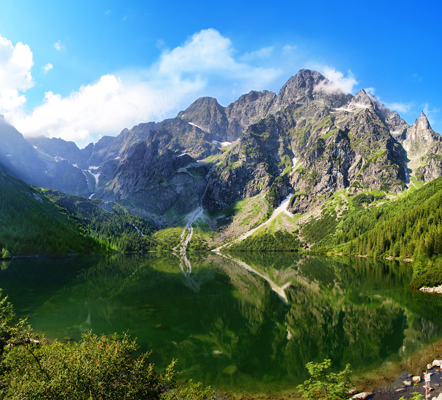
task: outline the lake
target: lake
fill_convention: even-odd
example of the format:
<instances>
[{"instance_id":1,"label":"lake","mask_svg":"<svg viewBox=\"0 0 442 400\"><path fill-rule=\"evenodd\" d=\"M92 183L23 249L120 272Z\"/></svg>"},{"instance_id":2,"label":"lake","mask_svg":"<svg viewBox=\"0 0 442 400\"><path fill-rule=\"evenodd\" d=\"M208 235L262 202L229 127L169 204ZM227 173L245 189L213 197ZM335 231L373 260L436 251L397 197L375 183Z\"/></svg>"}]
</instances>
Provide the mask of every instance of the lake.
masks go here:
<instances>
[{"instance_id":1,"label":"lake","mask_svg":"<svg viewBox=\"0 0 442 400\"><path fill-rule=\"evenodd\" d=\"M292 389L307 378L306 363L330 358L337 371L350 363L354 372L360 375L389 363L398 362L442 337L442 298L410 290L411 266L403 263L378 261L361 258L321 258L300 256L295 253L237 253L223 256L215 253L188 253L186 258L179 254L165 253L142 255L55 259L16 260L0 263L0 286L13 304L19 317L27 317L34 329L50 338L79 340L83 332L91 329L95 333L129 332L145 350L153 350L152 361L162 369L175 357L183 379L191 378L222 391L276 391Z\"/></svg>"}]
</instances>

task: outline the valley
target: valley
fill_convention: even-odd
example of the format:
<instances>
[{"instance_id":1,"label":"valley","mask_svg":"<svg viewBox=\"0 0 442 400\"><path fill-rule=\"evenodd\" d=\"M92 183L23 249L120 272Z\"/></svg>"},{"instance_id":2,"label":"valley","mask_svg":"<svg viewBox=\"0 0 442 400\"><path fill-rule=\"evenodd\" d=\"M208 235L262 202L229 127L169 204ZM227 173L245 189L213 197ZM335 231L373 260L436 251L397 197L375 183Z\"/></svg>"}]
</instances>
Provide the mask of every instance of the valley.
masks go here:
<instances>
[{"instance_id":1,"label":"valley","mask_svg":"<svg viewBox=\"0 0 442 400\"><path fill-rule=\"evenodd\" d=\"M302 69L285 83L279 93L251 91L224 108L215 98L201 97L172 119L143 123L80 149L75 143L55 138L25 137L2 117L0 121L0 260L3 289L17 308L19 316L28 317L35 330L66 342L77 341L89 329L108 334L130 328L144 350L159 348L153 359L163 370L174 356L180 358L183 379L196 379L222 393L287 393L306 378L305 363L330 357L338 370L351 361L360 390L374 388L360 377L390 364L393 375L404 365L411 369L410 358L442 339L440 298L415 289L440 286L442 277L442 138L433 130L424 111L411 126L367 90L361 90L354 95L342 91L317 71ZM50 283L41 289L26 279L38 280L33 264Z\"/></svg>"}]
</instances>

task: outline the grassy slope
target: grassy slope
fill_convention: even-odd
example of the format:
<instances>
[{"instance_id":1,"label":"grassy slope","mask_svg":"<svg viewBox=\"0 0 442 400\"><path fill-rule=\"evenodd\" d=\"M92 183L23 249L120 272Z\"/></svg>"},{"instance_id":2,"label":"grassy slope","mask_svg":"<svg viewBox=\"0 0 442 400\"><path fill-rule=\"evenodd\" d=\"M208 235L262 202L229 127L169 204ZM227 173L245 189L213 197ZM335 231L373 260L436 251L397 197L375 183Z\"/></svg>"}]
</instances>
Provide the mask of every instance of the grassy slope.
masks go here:
<instances>
[{"instance_id":1,"label":"grassy slope","mask_svg":"<svg viewBox=\"0 0 442 400\"><path fill-rule=\"evenodd\" d=\"M377 257L410 258L418 261L414 267L414 275L412 285L417 288L426 285L432 286L442 283L442 258L439 262L442 251L442 178L438 178L418 189L404 194L393 201L374 207L365 208L360 204L350 208L345 212L340 220L335 219L336 215L329 209L323 211L321 218L310 221L305 225L302 232L309 239L314 240L316 244L312 249L321 252L338 252L346 254L356 254Z\"/></svg>"},{"instance_id":2,"label":"grassy slope","mask_svg":"<svg viewBox=\"0 0 442 400\"><path fill-rule=\"evenodd\" d=\"M57 207L43 195L24 183L11 177L0 167L0 248L6 248L13 254L40 254L63 255L70 253L84 254L89 253L98 253L106 251L106 246L88 235L84 228Z\"/></svg>"},{"instance_id":3,"label":"grassy slope","mask_svg":"<svg viewBox=\"0 0 442 400\"><path fill-rule=\"evenodd\" d=\"M128 211L123 207L114 203L107 203L100 199L96 199L90 200L83 197L70 195L53 190L41 189L41 193L52 201L62 212L66 214L84 228L88 235L105 243L113 249L119 251L148 251L157 248L159 242L152 237L153 229L149 221Z\"/></svg>"}]
</instances>

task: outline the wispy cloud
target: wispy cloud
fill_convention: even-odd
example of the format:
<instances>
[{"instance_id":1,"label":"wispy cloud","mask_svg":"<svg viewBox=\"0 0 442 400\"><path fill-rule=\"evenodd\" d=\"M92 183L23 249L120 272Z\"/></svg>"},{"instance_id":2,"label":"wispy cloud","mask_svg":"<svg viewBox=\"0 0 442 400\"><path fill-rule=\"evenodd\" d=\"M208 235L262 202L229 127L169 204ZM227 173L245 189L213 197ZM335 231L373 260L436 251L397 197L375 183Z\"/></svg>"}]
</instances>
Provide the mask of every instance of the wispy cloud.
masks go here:
<instances>
[{"instance_id":1,"label":"wispy cloud","mask_svg":"<svg viewBox=\"0 0 442 400\"><path fill-rule=\"evenodd\" d=\"M392 110L397 111L397 112L406 114L410 112L412 110L413 104L414 103L408 103L395 102L391 103L385 103L385 106Z\"/></svg>"},{"instance_id":2,"label":"wispy cloud","mask_svg":"<svg viewBox=\"0 0 442 400\"><path fill-rule=\"evenodd\" d=\"M396 111L399 113L405 114L409 113L412 109L414 105L414 103L410 102L409 103L397 102L382 102L380 97L376 97L375 94L375 88L371 87L367 88L364 88L364 89L372 99L374 101L378 103L380 107L385 107L391 110Z\"/></svg>"},{"instance_id":3,"label":"wispy cloud","mask_svg":"<svg viewBox=\"0 0 442 400\"><path fill-rule=\"evenodd\" d=\"M42 67L43 74L44 72L45 76L49 71L53 69L53 65L50 63L47 64Z\"/></svg>"},{"instance_id":4,"label":"wispy cloud","mask_svg":"<svg viewBox=\"0 0 442 400\"><path fill-rule=\"evenodd\" d=\"M16 110L15 114L7 116L21 132L29 136L42 135L61 137L67 140L89 140L91 132L104 134L117 133L124 127L132 126L136 123L159 117L164 117L164 106L172 97L172 93L166 93L151 86L147 82L125 83L114 75L105 75L95 84L83 86L77 91L66 97L50 92L45 93L44 104L34 109L32 113L27 115L21 110ZM188 85L181 88L182 92L192 91L196 88Z\"/></svg>"},{"instance_id":5,"label":"wispy cloud","mask_svg":"<svg viewBox=\"0 0 442 400\"><path fill-rule=\"evenodd\" d=\"M149 69L104 75L95 83L83 86L66 98L49 90L45 95L44 103L36 108L29 114L19 107L12 110L6 115L7 119L25 135L42 135L60 137L68 140L83 141L94 139L90 134L114 135L124 128L146 121L163 119L185 107L196 97L204 94L209 85L223 85L228 82L230 87L236 87L240 94L256 88L265 88L283 73L279 69L256 67L249 63L235 59L235 50L231 41L212 28L196 33L180 46L163 50L158 60Z\"/></svg>"},{"instance_id":6,"label":"wispy cloud","mask_svg":"<svg viewBox=\"0 0 442 400\"><path fill-rule=\"evenodd\" d=\"M65 49L65 45L60 41L62 40L58 40L54 45L54 47L57 51L61 51Z\"/></svg>"},{"instance_id":7,"label":"wispy cloud","mask_svg":"<svg viewBox=\"0 0 442 400\"><path fill-rule=\"evenodd\" d=\"M291 54L295 49L296 51L297 46L295 45L290 45L286 44L288 45L283 46L282 52L284 53L282 54Z\"/></svg>"},{"instance_id":8,"label":"wispy cloud","mask_svg":"<svg viewBox=\"0 0 442 400\"><path fill-rule=\"evenodd\" d=\"M248 62L261 59L270 57L272 55L274 48L273 46L269 46L271 47L266 47L258 50L246 53L241 57L240 56L240 60L244 62Z\"/></svg>"},{"instance_id":9,"label":"wispy cloud","mask_svg":"<svg viewBox=\"0 0 442 400\"><path fill-rule=\"evenodd\" d=\"M346 77L342 72L338 71L333 68L328 66L325 66L321 68L323 74L330 82L323 81L314 89L319 90L323 90L330 93L340 91L344 93L350 93L353 91L353 87L359 83L355 78L353 74L349 69Z\"/></svg>"},{"instance_id":10,"label":"wispy cloud","mask_svg":"<svg viewBox=\"0 0 442 400\"><path fill-rule=\"evenodd\" d=\"M278 69L255 67L245 62L239 62L234 59L234 48L232 42L217 31L213 29L207 29L199 32L190 37L183 45L177 47L172 50L164 50L159 61L154 68L158 74L172 78L181 77L189 73L198 76L204 75L210 78L211 75L221 76L230 80L235 80L240 79L249 82L271 82L283 72Z\"/></svg>"},{"instance_id":11,"label":"wispy cloud","mask_svg":"<svg viewBox=\"0 0 442 400\"><path fill-rule=\"evenodd\" d=\"M435 124L436 122L437 115L441 110L440 108L432 107L431 107L429 103L424 103L422 106L424 112L427 117L427 118L431 125Z\"/></svg>"}]
</instances>

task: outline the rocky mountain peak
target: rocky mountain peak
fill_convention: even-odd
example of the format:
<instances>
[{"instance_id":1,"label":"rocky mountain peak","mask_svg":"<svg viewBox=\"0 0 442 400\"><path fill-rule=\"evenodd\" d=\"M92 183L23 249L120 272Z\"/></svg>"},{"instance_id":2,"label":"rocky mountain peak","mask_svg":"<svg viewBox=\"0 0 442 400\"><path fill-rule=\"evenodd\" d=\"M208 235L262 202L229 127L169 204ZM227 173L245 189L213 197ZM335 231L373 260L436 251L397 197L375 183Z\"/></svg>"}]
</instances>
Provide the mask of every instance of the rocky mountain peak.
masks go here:
<instances>
[{"instance_id":1,"label":"rocky mountain peak","mask_svg":"<svg viewBox=\"0 0 442 400\"><path fill-rule=\"evenodd\" d=\"M210 97L201 97L195 101L185 110L178 113L177 117L182 119L188 122L192 122L197 123L197 120L202 123L206 123L208 125L210 122L210 117L217 116L224 116L224 108L218 103L217 99ZM207 130L208 130L209 126L206 126Z\"/></svg>"},{"instance_id":2,"label":"rocky mountain peak","mask_svg":"<svg viewBox=\"0 0 442 400\"><path fill-rule=\"evenodd\" d=\"M352 100L352 104L357 105L364 106L368 108L374 108L378 106L378 102L375 97L371 95L363 89L359 90L361 91L358 91Z\"/></svg>"},{"instance_id":3,"label":"rocky mountain peak","mask_svg":"<svg viewBox=\"0 0 442 400\"><path fill-rule=\"evenodd\" d=\"M291 77L283 87L279 93L289 90L294 91L304 91L306 90L313 91L317 85L326 79L322 74L316 71L311 70L307 69L301 69L296 75Z\"/></svg>"},{"instance_id":4,"label":"rocky mountain peak","mask_svg":"<svg viewBox=\"0 0 442 400\"><path fill-rule=\"evenodd\" d=\"M422 111L419 118L415 122L416 127L421 130L427 130L432 129L425 113Z\"/></svg>"},{"instance_id":5,"label":"rocky mountain peak","mask_svg":"<svg viewBox=\"0 0 442 400\"><path fill-rule=\"evenodd\" d=\"M185 111L181 111L178 115L178 117L182 118L181 115L185 115L196 110L211 108L222 108L222 107L215 98L207 96L196 99Z\"/></svg>"},{"instance_id":6,"label":"rocky mountain peak","mask_svg":"<svg viewBox=\"0 0 442 400\"><path fill-rule=\"evenodd\" d=\"M226 132L228 126L228 122L224 107L221 106L215 98L209 97L200 97L185 110L178 113L177 117L213 135L213 140L223 141L225 140Z\"/></svg>"},{"instance_id":7,"label":"rocky mountain peak","mask_svg":"<svg viewBox=\"0 0 442 400\"><path fill-rule=\"evenodd\" d=\"M420 117L415 120L414 124L407 129L404 134L405 140L403 140L402 144L407 153L408 158L411 160L409 167L418 171L420 176L423 176L425 180L430 180L440 175L442 171L442 163L438 162L438 166L435 165L435 161L439 157L432 157L432 155L442 153L442 138L440 135L433 131L424 112L421 112Z\"/></svg>"},{"instance_id":8,"label":"rocky mountain peak","mask_svg":"<svg viewBox=\"0 0 442 400\"><path fill-rule=\"evenodd\" d=\"M316 87L326 80L324 76L318 72L305 69L301 69L296 75L291 77L281 89L278 95L277 101L282 105L285 106L299 99L307 98L312 99L313 97L313 93Z\"/></svg>"},{"instance_id":9,"label":"rocky mountain peak","mask_svg":"<svg viewBox=\"0 0 442 400\"><path fill-rule=\"evenodd\" d=\"M287 107L296 103L305 106L310 107L312 102L316 102L320 107L325 106L333 108L340 107L348 103L351 99L353 95L344 93L339 87L325 77L319 72L306 69L302 69L294 76L292 76L282 88L272 105L269 114L273 114Z\"/></svg>"}]
</instances>

